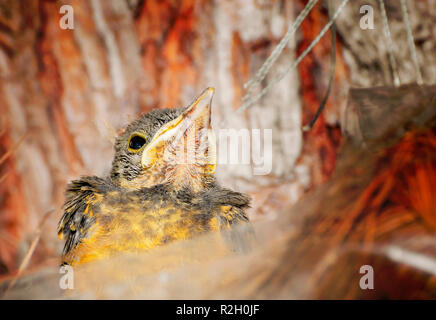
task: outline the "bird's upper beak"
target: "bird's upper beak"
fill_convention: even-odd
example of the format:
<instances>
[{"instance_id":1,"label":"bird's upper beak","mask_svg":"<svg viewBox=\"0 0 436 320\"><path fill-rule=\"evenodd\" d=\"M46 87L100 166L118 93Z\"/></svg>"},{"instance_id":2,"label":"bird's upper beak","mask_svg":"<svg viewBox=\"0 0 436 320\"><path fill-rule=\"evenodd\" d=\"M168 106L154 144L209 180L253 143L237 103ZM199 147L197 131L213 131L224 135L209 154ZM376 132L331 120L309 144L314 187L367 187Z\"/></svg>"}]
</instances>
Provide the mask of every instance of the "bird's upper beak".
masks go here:
<instances>
[{"instance_id":1,"label":"bird's upper beak","mask_svg":"<svg viewBox=\"0 0 436 320\"><path fill-rule=\"evenodd\" d=\"M216 164L215 151L215 144L210 141L213 136L211 128L211 103L214 92L214 87L209 87L192 103L191 103L183 113L175 119L163 125L154 136L143 152L141 163L143 167L147 168L152 166L159 159L176 162L178 162L173 164L190 164L206 166L210 173L214 172Z\"/></svg>"}]
</instances>

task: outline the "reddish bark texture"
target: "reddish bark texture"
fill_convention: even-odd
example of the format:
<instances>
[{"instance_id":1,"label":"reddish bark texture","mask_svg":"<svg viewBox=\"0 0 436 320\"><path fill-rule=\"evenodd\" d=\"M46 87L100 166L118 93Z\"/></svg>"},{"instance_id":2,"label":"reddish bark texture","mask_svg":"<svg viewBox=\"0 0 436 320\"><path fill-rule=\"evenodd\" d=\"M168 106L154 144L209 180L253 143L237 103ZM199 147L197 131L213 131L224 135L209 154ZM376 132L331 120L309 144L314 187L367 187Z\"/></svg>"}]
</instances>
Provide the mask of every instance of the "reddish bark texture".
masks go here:
<instances>
[{"instance_id":1,"label":"reddish bark texture","mask_svg":"<svg viewBox=\"0 0 436 320\"><path fill-rule=\"evenodd\" d=\"M196 86L199 68L196 64L196 55L195 40L197 36L196 31L198 21L194 9L194 1L190 0L182 1L145 1L141 7L135 22L138 34L138 40L141 47L141 59L143 68L149 80L145 92L150 101L143 107L143 111L165 106L169 107L181 105L181 96L182 86Z\"/></svg>"},{"instance_id":2,"label":"reddish bark texture","mask_svg":"<svg viewBox=\"0 0 436 320\"><path fill-rule=\"evenodd\" d=\"M337 152L341 142L340 128L337 121L340 110L338 106L340 104L339 97L340 90L337 89L332 91L324 110L311 130L305 134L305 142L304 147L306 153L312 155L314 159L311 168L313 171L313 186L315 187L328 179L331 175L335 167ZM330 31L299 65L298 69L301 81L301 90L303 105L303 124L307 124L312 120L315 115L327 88L327 80L321 81L319 79L329 79L329 73L331 50L331 33ZM298 47L297 51L299 55L306 49L328 21L328 14L318 4L316 9L311 11L308 16L301 25L302 39ZM337 40L336 45L337 58L335 76L333 86L337 88L342 86L346 83L347 73L347 69L341 55L341 42ZM326 115L334 113L334 121L326 121ZM300 5L301 10L307 2L299 1Z\"/></svg>"}]
</instances>

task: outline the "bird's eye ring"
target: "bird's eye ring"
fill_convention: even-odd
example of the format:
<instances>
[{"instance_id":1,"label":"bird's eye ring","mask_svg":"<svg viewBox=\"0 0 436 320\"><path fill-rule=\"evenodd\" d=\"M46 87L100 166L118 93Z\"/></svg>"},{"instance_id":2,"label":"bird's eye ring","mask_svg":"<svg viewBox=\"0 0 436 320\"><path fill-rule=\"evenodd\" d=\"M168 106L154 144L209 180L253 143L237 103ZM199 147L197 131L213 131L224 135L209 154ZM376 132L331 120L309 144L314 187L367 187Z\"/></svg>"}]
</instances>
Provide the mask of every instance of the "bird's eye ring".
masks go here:
<instances>
[{"instance_id":1,"label":"bird's eye ring","mask_svg":"<svg viewBox=\"0 0 436 320\"><path fill-rule=\"evenodd\" d=\"M129 139L128 148L130 152L136 153L140 151L145 144L146 143L146 139L143 135L136 133L135 132Z\"/></svg>"}]
</instances>

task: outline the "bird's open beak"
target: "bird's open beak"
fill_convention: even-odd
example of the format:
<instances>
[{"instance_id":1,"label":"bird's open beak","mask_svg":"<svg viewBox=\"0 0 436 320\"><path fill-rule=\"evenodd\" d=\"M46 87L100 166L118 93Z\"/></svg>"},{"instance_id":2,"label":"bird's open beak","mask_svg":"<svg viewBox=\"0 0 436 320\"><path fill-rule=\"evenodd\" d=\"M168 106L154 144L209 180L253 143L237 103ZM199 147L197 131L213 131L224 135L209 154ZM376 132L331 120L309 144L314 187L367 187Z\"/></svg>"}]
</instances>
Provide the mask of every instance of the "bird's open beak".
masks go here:
<instances>
[{"instance_id":1,"label":"bird's open beak","mask_svg":"<svg viewBox=\"0 0 436 320\"><path fill-rule=\"evenodd\" d=\"M216 164L215 147L211 126L211 103L215 88L211 87L205 90L181 115L161 127L144 150L141 161L143 167L152 167L158 158L167 161L176 161L185 164L190 161L195 161L190 164L206 165L210 173L214 172Z\"/></svg>"}]
</instances>

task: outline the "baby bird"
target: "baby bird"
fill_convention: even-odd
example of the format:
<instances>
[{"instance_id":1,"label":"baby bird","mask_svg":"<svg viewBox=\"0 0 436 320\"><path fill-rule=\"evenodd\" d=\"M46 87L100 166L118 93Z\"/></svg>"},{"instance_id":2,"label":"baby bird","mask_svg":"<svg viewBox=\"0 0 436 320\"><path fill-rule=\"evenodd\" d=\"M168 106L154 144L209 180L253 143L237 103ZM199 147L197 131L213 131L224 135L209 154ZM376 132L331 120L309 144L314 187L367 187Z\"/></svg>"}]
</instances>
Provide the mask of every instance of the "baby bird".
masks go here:
<instances>
[{"instance_id":1,"label":"baby bird","mask_svg":"<svg viewBox=\"0 0 436 320\"><path fill-rule=\"evenodd\" d=\"M249 223L245 210L249 205L250 199L247 195L224 188L218 185L214 176L216 164L215 146L211 126L211 104L214 88L208 88L192 103L186 108L153 110L131 123L117 139L115 145L115 154L110 175L104 178L89 176L71 182L67 188L63 215L58 224L58 236L65 241L62 259L64 264L75 265L112 256L117 253L147 250L178 240L188 239L210 231L224 231L225 237L232 250L246 250L249 242L234 231L234 226Z\"/></svg>"}]
</instances>

